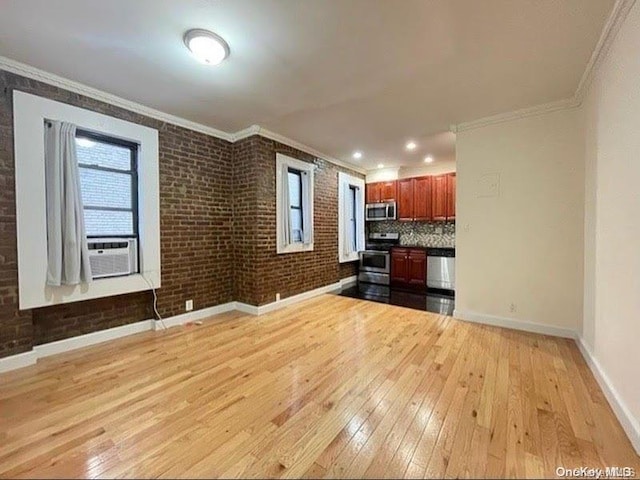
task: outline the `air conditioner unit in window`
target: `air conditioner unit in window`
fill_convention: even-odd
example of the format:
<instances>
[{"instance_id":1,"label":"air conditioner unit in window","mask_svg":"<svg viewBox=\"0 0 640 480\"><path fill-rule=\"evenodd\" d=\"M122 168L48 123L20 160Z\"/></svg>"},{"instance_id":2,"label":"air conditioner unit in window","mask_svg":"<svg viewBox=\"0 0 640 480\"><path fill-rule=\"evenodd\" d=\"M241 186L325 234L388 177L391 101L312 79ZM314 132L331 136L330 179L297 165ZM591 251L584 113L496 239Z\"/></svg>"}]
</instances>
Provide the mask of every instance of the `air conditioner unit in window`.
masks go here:
<instances>
[{"instance_id":1,"label":"air conditioner unit in window","mask_svg":"<svg viewBox=\"0 0 640 480\"><path fill-rule=\"evenodd\" d=\"M97 279L109 277L129 275L138 272L138 257L137 240L133 238L92 238L88 240L90 265L93 279Z\"/></svg>"}]
</instances>

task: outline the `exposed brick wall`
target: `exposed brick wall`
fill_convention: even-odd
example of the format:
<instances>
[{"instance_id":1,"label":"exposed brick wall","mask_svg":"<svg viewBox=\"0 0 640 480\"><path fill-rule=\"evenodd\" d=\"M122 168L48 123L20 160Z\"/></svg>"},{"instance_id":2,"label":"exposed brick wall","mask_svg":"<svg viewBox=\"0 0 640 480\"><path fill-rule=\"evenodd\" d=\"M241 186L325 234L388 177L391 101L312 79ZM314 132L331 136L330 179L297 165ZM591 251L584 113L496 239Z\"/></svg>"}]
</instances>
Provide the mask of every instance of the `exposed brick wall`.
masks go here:
<instances>
[{"instance_id":1,"label":"exposed brick wall","mask_svg":"<svg viewBox=\"0 0 640 480\"><path fill-rule=\"evenodd\" d=\"M18 311L17 288L17 262L15 222L12 91L17 89L154 128L159 130L160 199L162 287L158 292L158 308L163 317L184 312L185 299L193 299L196 310L233 300L232 236L231 173L232 145L228 142L153 119L58 88L6 72L0 71L0 219L0 357L29 350L35 345L151 318L151 292L145 292L37 309L32 311Z\"/></svg>"},{"instance_id":2,"label":"exposed brick wall","mask_svg":"<svg viewBox=\"0 0 640 480\"><path fill-rule=\"evenodd\" d=\"M343 171L358 176L362 175L340 167L293 148L263 137L255 136L245 140L254 148L244 151L245 158L238 152L234 162L234 168L242 169L247 161L252 162L250 178L254 179L256 193L257 231L253 232L255 239L256 250L251 252L253 270L248 275L257 286L245 301L255 305L262 305L274 301L277 292L283 298L334 283L343 278L356 274L357 267L355 263L340 265L338 261L338 172ZM275 181L276 153L281 153L300 160L317 164L314 182L314 251L276 255L276 185ZM244 178L242 172L234 173L234 178Z\"/></svg>"},{"instance_id":3,"label":"exposed brick wall","mask_svg":"<svg viewBox=\"0 0 640 480\"><path fill-rule=\"evenodd\" d=\"M14 177L12 94L16 89L151 127L159 131L161 257L162 267L162 287L158 292L158 306L161 314L166 317L184 312L184 300L193 299L195 310L235 300L255 305L272 302L279 291L282 298L326 285L356 274L356 264L338 264L337 237L337 178L339 167L292 148L258 136L247 138L234 144L138 114L49 85L0 70L0 357L27 351L36 345L152 318L152 294L144 292L23 311L18 310L17 261ZM315 251L276 256L275 197L275 157L276 151L318 165L315 176Z\"/></svg>"}]
</instances>

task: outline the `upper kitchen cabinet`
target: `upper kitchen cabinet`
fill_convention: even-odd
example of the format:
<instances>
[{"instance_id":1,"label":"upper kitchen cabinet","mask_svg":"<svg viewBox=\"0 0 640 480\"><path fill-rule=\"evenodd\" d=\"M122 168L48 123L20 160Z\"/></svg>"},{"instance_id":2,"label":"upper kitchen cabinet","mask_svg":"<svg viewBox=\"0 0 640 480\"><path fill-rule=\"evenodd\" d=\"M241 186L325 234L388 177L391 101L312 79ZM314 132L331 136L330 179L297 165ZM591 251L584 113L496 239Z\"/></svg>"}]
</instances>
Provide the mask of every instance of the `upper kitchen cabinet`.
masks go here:
<instances>
[{"instance_id":1,"label":"upper kitchen cabinet","mask_svg":"<svg viewBox=\"0 0 640 480\"><path fill-rule=\"evenodd\" d=\"M380 182L370 183L366 185L366 203L378 203L388 201L396 201L397 197L397 181L388 181L386 182Z\"/></svg>"},{"instance_id":2,"label":"upper kitchen cabinet","mask_svg":"<svg viewBox=\"0 0 640 480\"><path fill-rule=\"evenodd\" d=\"M428 176L415 178L413 179L414 201L414 220L419 221L424 221L431 220L432 216L432 204L431 193L432 177Z\"/></svg>"},{"instance_id":3,"label":"upper kitchen cabinet","mask_svg":"<svg viewBox=\"0 0 640 480\"><path fill-rule=\"evenodd\" d=\"M405 221L414 221L414 179L410 178L408 179L404 179L397 182L398 186L397 219Z\"/></svg>"},{"instance_id":4,"label":"upper kitchen cabinet","mask_svg":"<svg viewBox=\"0 0 640 480\"><path fill-rule=\"evenodd\" d=\"M449 175L440 175L432 177L432 218L435 220L446 220L448 212L448 193Z\"/></svg>"},{"instance_id":5,"label":"upper kitchen cabinet","mask_svg":"<svg viewBox=\"0 0 640 480\"><path fill-rule=\"evenodd\" d=\"M447 176L447 219L451 220L455 219L456 213L456 173L452 173Z\"/></svg>"}]
</instances>

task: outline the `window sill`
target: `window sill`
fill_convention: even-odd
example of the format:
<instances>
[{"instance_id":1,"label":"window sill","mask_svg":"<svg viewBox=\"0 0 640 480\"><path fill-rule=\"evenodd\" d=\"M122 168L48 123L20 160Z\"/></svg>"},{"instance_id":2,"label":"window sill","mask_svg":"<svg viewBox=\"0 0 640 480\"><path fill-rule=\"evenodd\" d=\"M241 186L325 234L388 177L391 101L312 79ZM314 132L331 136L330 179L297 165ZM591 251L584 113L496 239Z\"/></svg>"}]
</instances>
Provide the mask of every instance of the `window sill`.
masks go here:
<instances>
[{"instance_id":1,"label":"window sill","mask_svg":"<svg viewBox=\"0 0 640 480\"><path fill-rule=\"evenodd\" d=\"M359 256L358 252L354 252L354 253L344 256L340 256L339 263L346 263L350 262L359 261Z\"/></svg>"},{"instance_id":2,"label":"window sill","mask_svg":"<svg viewBox=\"0 0 640 480\"><path fill-rule=\"evenodd\" d=\"M314 244L312 243L308 244L304 244L300 243L301 244L292 244L286 247L277 246L277 254L282 254L302 252L314 251Z\"/></svg>"},{"instance_id":3,"label":"window sill","mask_svg":"<svg viewBox=\"0 0 640 480\"><path fill-rule=\"evenodd\" d=\"M66 303L70 303L150 290L152 289L145 279L145 276L156 289L160 287L160 277L159 272L147 272L141 274L97 279L88 284L54 287L45 285L41 291L24 292L20 299L20 309L22 310Z\"/></svg>"}]
</instances>

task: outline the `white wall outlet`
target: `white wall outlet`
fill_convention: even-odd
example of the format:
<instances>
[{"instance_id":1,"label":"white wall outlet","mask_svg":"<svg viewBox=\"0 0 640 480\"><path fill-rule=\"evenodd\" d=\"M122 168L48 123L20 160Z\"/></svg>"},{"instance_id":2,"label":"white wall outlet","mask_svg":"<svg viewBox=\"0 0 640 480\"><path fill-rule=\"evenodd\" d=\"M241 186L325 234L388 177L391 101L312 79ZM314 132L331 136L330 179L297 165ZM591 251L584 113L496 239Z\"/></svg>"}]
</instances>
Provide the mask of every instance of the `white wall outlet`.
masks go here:
<instances>
[{"instance_id":1,"label":"white wall outlet","mask_svg":"<svg viewBox=\"0 0 640 480\"><path fill-rule=\"evenodd\" d=\"M185 301L185 310L188 311L192 311L193 309L193 301L192 299Z\"/></svg>"},{"instance_id":2,"label":"white wall outlet","mask_svg":"<svg viewBox=\"0 0 640 480\"><path fill-rule=\"evenodd\" d=\"M276 302L280 301L280 293L276 293L275 298Z\"/></svg>"}]
</instances>

